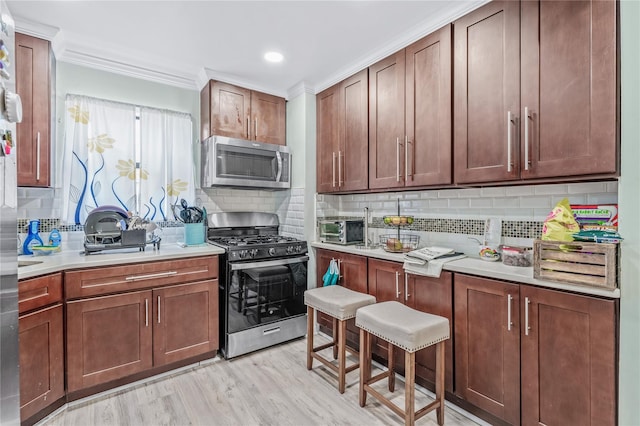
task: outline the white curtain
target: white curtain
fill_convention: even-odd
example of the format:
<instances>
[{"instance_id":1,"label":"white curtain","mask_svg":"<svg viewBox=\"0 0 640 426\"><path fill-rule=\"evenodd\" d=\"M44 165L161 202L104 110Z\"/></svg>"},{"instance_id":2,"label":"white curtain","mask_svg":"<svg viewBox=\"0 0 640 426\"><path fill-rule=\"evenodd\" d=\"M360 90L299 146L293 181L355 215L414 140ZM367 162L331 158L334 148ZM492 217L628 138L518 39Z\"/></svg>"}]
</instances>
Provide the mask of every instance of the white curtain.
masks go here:
<instances>
[{"instance_id":1,"label":"white curtain","mask_svg":"<svg viewBox=\"0 0 640 426\"><path fill-rule=\"evenodd\" d=\"M85 222L88 213L96 207L107 205L113 205L128 211L135 211L135 106L76 95L67 95L65 103L65 149L63 163L63 219L70 223L81 224Z\"/></svg>"},{"instance_id":2,"label":"white curtain","mask_svg":"<svg viewBox=\"0 0 640 426\"><path fill-rule=\"evenodd\" d=\"M192 120L189 114L151 108L140 107L140 129L141 149L140 166L144 175L140 181L140 216L155 221L174 219L169 205L178 203L182 197L192 206L195 201L195 167L192 150Z\"/></svg>"}]
</instances>

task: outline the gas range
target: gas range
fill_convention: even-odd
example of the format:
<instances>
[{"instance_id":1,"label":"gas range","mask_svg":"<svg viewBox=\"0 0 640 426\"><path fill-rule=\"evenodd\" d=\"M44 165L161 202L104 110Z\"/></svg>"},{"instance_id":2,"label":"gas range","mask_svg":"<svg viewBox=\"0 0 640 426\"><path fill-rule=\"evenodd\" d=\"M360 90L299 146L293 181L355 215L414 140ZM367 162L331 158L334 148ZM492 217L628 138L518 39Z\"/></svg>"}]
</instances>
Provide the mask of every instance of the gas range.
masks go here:
<instances>
[{"instance_id":1,"label":"gas range","mask_svg":"<svg viewBox=\"0 0 640 426\"><path fill-rule=\"evenodd\" d=\"M227 249L228 261L247 260L251 259L255 260L273 258L304 254L308 252L306 241L302 241L295 238L277 235L250 235L246 236L208 236L209 243Z\"/></svg>"},{"instance_id":2,"label":"gas range","mask_svg":"<svg viewBox=\"0 0 640 426\"><path fill-rule=\"evenodd\" d=\"M219 256L221 351L224 357L228 359L286 341L305 336L307 326L304 293L307 287L308 250L306 241L279 235L278 215L267 213L236 212L232 213L216 213L208 215L207 239L209 243L225 249L225 253Z\"/></svg>"},{"instance_id":3,"label":"gas range","mask_svg":"<svg viewBox=\"0 0 640 426\"><path fill-rule=\"evenodd\" d=\"M227 253L227 261L231 262L245 260L258 260L305 255L308 250L306 242L292 237L278 235L279 223L277 215L266 213L236 212L234 213L216 213L209 215L207 237L209 243L225 249Z\"/></svg>"}]
</instances>

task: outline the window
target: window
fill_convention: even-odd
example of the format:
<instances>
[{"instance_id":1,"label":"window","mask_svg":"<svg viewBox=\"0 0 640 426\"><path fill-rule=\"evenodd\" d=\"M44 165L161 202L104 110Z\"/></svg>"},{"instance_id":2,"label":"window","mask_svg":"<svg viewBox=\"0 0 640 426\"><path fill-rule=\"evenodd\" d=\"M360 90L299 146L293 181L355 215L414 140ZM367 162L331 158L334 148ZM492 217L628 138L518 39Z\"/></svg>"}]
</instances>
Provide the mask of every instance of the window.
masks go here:
<instances>
[{"instance_id":1,"label":"window","mask_svg":"<svg viewBox=\"0 0 640 426\"><path fill-rule=\"evenodd\" d=\"M195 168L191 149L192 135L192 120L188 114L74 95L67 95L65 105L65 150L63 163L64 171L63 189L67 189L63 202L63 219L70 223L82 224L93 209L104 206L115 206L151 220L164 221L174 217L170 213L170 205L183 198L193 201L194 197Z\"/></svg>"}]
</instances>

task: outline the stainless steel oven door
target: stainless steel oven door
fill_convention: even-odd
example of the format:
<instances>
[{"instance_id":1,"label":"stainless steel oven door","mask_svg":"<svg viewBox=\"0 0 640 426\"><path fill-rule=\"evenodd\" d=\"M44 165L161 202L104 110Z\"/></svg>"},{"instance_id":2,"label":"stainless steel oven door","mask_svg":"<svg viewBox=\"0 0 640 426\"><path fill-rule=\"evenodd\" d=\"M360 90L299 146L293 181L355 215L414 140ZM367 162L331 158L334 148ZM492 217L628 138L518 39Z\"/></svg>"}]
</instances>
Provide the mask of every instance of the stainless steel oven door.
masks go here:
<instances>
[{"instance_id":1,"label":"stainless steel oven door","mask_svg":"<svg viewBox=\"0 0 640 426\"><path fill-rule=\"evenodd\" d=\"M307 270L308 256L251 262L234 262L229 264L229 275L227 280L226 303L227 320L226 332L230 334L297 316L305 314L304 293L307 287Z\"/></svg>"}]
</instances>

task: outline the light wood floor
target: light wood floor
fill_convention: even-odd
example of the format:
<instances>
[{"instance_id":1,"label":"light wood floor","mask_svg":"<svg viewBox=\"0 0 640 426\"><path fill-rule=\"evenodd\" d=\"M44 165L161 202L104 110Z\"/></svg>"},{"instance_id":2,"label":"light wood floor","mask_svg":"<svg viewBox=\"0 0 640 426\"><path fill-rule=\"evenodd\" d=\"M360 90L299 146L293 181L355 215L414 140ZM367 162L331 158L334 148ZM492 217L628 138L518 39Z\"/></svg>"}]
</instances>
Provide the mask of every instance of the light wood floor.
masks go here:
<instances>
[{"instance_id":1,"label":"light wood floor","mask_svg":"<svg viewBox=\"0 0 640 426\"><path fill-rule=\"evenodd\" d=\"M114 392L74 403L40 422L41 426L132 425L309 425L390 425L402 424L401 419L368 395L366 407L361 408L358 403L358 370L347 374L347 391L339 395L335 374L315 360L312 372L306 369L306 339L294 341L228 361L221 359L142 383L138 383ZM446 407L445 425L462 426L483 424L480 420ZM395 403L403 407L404 384L399 375L396 382ZM436 425L434 411L416 422L418 426ZM418 390L416 396L416 407L420 407L432 399ZM317 336L315 344L321 344L325 336ZM386 381L380 381L380 390L385 389Z\"/></svg>"}]
</instances>

